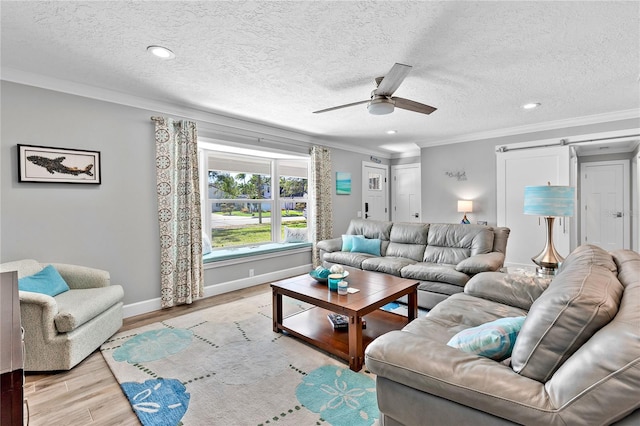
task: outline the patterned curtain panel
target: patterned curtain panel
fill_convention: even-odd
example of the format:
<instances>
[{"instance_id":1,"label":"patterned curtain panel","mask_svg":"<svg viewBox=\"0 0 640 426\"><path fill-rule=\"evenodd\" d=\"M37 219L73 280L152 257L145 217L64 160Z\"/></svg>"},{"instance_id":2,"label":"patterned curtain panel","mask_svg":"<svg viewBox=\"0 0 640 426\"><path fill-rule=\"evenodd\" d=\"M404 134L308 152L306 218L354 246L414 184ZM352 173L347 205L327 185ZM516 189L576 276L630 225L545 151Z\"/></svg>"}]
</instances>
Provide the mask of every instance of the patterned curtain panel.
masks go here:
<instances>
[{"instance_id":1,"label":"patterned curtain panel","mask_svg":"<svg viewBox=\"0 0 640 426\"><path fill-rule=\"evenodd\" d=\"M204 290L202 248L202 230L196 124L190 121L179 121L161 117L151 117L155 125L158 213L161 253L161 307L166 308L182 304L188 304L203 296Z\"/></svg>"},{"instance_id":2,"label":"patterned curtain panel","mask_svg":"<svg viewBox=\"0 0 640 426\"><path fill-rule=\"evenodd\" d=\"M333 234L332 205L332 189L331 160L330 149L318 146L311 147L311 185L314 191L315 196L313 202L314 204L315 216L313 246L313 267L319 266L321 262L316 245L318 241L332 238Z\"/></svg>"}]
</instances>

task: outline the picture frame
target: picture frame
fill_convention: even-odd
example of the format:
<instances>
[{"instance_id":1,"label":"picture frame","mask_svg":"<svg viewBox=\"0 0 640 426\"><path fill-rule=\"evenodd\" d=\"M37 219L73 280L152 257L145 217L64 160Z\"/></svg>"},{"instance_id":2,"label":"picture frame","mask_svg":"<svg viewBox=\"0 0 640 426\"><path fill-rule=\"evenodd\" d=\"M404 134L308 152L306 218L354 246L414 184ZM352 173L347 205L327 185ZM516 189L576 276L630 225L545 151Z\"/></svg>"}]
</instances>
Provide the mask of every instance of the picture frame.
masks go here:
<instances>
[{"instance_id":1,"label":"picture frame","mask_svg":"<svg viewBox=\"0 0 640 426\"><path fill-rule=\"evenodd\" d=\"M336 195L351 195L351 173L345 172L336 172Z\"/></svg>"},{"instance_id":2,"label":"picture frame","mask_svg":"<svg viewBox=\"0 0 640 426\"><path fill-rule=\"evenodd\" d=\"M101 156L99 151L92 151L86 150L17 144L18 156L18 182L61 183L90 184L101 184Z\"/></svg>"}]
</instances>

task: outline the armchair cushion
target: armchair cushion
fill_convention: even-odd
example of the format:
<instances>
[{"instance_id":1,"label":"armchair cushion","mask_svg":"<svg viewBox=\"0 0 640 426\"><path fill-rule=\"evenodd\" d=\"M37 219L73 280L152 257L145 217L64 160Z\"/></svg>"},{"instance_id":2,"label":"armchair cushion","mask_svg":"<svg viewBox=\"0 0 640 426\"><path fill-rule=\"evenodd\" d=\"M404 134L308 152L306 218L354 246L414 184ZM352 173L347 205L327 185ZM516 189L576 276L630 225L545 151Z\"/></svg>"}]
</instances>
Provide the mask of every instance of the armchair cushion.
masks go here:
<instances>
[{"instance_id":1,"label":"armchair cushion","mask_svg":"<svg viewBox=\"0 0 640 426\"><path fill-rule=\"evenodd\" d=\"M79 327L121 301L124 296L122 286L110 286L106 287L72 290L54 297L58 306L58 312L54 318L56 329L61 333L69 332Z\"/></svg>"},{"instance_id":2,"label":"armchair cushion","mask_svg":"<svg viewBox=\"0 0 640 426\"><path fill-rule=\"evenodd\" d=\"M45 294L53 297L69 290L69 286L58 272L52 265L48 265L44 269L34 274L18 279L18 287L20 291L26 291Z\"/></svg>"}]
</instances>

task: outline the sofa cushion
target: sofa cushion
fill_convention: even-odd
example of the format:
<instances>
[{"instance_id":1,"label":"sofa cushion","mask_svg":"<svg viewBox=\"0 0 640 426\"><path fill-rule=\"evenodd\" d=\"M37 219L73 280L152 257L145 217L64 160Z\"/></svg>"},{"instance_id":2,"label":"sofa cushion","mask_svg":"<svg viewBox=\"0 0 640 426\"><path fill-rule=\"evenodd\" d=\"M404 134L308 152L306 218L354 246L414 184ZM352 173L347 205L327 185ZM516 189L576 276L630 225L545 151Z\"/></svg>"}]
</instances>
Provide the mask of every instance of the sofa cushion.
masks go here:
<instances>
[{"instance_id":1,"label":"sofa cushion","mask_svg":"<svg viewBox=\"0 0 640 426\"><path fill-rule=\"evenodd\" d=\"M387 257L376 257L368 259L362 262L362 269L365 270L385 273L397 276L400 276L402 268L415 262L415 260L403 258L385 256Z\"/></svg>"},{"instance_id":2,"label":"sofa cushion","mask_svg":"<svg viewBox=\"0 0 640 426\"><path fill-rule=\"evenodd\" d=\"M418 290L427 291L434 294L438 294L448 296L455 294L460 293L464 291L464 287L454 284L445 283L436 281L421 281L418 286Z\"/></svg>"},{"instance_id":3,"label":"sofa cushion","mask_svg":"<svg viewBox=\"0 0 640 426\"><path fill-rule=\"evenodd\" d=\"M20 291L26 291L44 294L48 295L52 297L64 292L69 291L69 286L55 268L51 265L48 265L44 268L35 274L24 277L18 279L18 287Z\"/></svg>"},{"instance_id":4,"label":"sofa cushion","mask_svg":"<svg viewBox=\"0 0 640 426\"><path fill-rule=\"evenodd\" d=\"M346 234L355 235L362 235L368 238L377 238L384 241L389 241L391 229L394 222L384 221L379 221L367 219L352 219L347 230Z\"/></svg>"},{"instance_id":5,"label":"sofa cushion","mask_svg":"<svg viewBox=\"0 0 640 426\"><path fill-rule=\"evenodd\" d=\"M364 253L370 254L376 256L381 256L381 240L376 238L371 239L367 238L353 238L351 252Z\"/></svg>"},{"instance_id":6,"label":"sofa cushion","mask_svg":"<svg viewBox=\"0 0 640 426\"><path fill-rule=\"evenodd\" d=\"M404 278L416 279L426 281L436 281L464 286L469 279L469 276L456 270L455 265L451 265L423 262L421 262L403 267L400 275Z\"/></svg>"},{"instance_id":7,"label":"sofa cushion","mask_svg":"<svg viewBox=\"0 0 640 426\"><path fill-rule=\"evenodd\" d=\"M324 254L323 258L323 262L331 264L339 264L349 266L360 269L362 269L362 261L375 257L373 255L361 253L344 252L340 251L335 252L328 252Z\"/></svg>"},{"instance_id":8,"label":"sofa cushion","mask_svg":"<svg viewBox=\"0 0 640 426\"><path fill-rule=\"evenodd\" d=\"M547 289L551 279L546 277L528 276L529 275L515 273L511 274L507 274L499 272L483 272L472 277L464 288L464 292L470 295L529 310L533 302Z\"/></svg>"},{"instance_id":9,"label":"sofa cushion","mask_svg":"<svg viewBox=\"0 0 640 426\"><path fill-rule=\"evenodd\" d=\"M499 361L502 361L510 356L517 337L526 317L522 316L520 317L511 317L501 318L497 320L474 327L469 328L458 333L450 339L447 345L461 350L465 352L471 353Z\"/></svg>"},{"instance_id":10,"label":"sofa cushion","mask_svg":"<svg viewBox=\"0 0 640 426\"><path fill-rule=\"evenodd\" d=\"M426 262L452 264L456 265L468 257L479 254L488 253L492 251L494 234L491 227L476 225L467 225L461 226L457 224L431 224L429 229L428 238L428 244L426 248L423 260Z\"/></svg>"},{"instance_id":11,"label":"sofa cushion","mask_svg":"<svg viewBox=\"0 0 640 426\"><path fill-rule=\"evenodd\" d=\"M60 294L54 297L58 306L58 312L55 316L54 320L56 328L60 333L70 332L94 318L122 300L124 295L122 287L118 285L112 285L107 287L83 289L74 289Z\"/></svg>"},{"instance_id":12,"label":"sofa cushion","mask_svg":"<svg viewBox=\"0 0 640 426\"><path fill-rule=\"evenodd\" d=\"M611 264L615 268L615 264L607 252L597 246L583 245L570 254L561 270L546 290L532 305L513 351L511 363L514 370L522 375L541 382L546 382L561 365L570 356L616 315L623 293L623 287L611 269Z\"/></svg>"},{"instance_id":13,"label":"sofa cushion","mask_svg":"<svg viewBox=\"0 0 640 426\"><path fill-rule=\"evenodd\" d=\"M348 235L344 234L346 235L342 235L342 246L341 250L345 252L351 252L353 245L353 239L356 238L364 238L364 236L360 235Z\"/></svg>"}]
</instances>

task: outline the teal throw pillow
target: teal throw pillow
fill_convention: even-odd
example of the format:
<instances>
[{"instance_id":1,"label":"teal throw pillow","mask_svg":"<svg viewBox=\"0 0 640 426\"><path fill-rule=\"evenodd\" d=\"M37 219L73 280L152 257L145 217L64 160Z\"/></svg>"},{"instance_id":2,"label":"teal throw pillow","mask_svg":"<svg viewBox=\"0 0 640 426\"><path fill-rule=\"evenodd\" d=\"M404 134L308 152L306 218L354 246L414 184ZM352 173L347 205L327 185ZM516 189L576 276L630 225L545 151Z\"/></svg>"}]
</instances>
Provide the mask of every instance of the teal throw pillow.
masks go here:
<instances>
[{"instance_id":1,"label":"teal throw pillow","mask_svg":"<svg viewBox=\"0 0 640 426\"><path fill-rule=\"evenodd\" d=\"M365 237L361 235L348 235L344 234L343 236L342 234L342 247L341 251L348 252L352 251L353 244L353 240L357 238L359 239L363 239Z\"/></svg>"},{"instance_id":2,"label":"teal throw pillow","mask_svg":"<svg viewBox=\"0 0 640 426\"><path fill-rule=\"evenodd\" d=\"M53 297L70 289L68 285L56 269L51 265L49 265L34 275L23 277L18 280L18 287L20 291L26 291L45 294Z\"/></svg>"},{"instance_id":3,"label":"teal throw pillow","mask_svg":"<svg viewBox=\"0 0 640 426\"><path fill-rule=\"evenodd\" d=\"M353 241L351 252L368 253L377 256L381 256L380 248L381 244L381 240L379 239L355 238Z\"/></svg>"},{"instance_id":4,"label":"teal throw pillow","mask_svg":"<svg viewBox=\"0 0 640 426\"><path fill-rule=\"evenodd\" d=\"M451 338L447 345L461 350L465 352L472 353L498 361L504 360L510 357L518 334L526 317L509 317L500 319L478 326L463 330Z\"/></svg>"}]
</instances>

